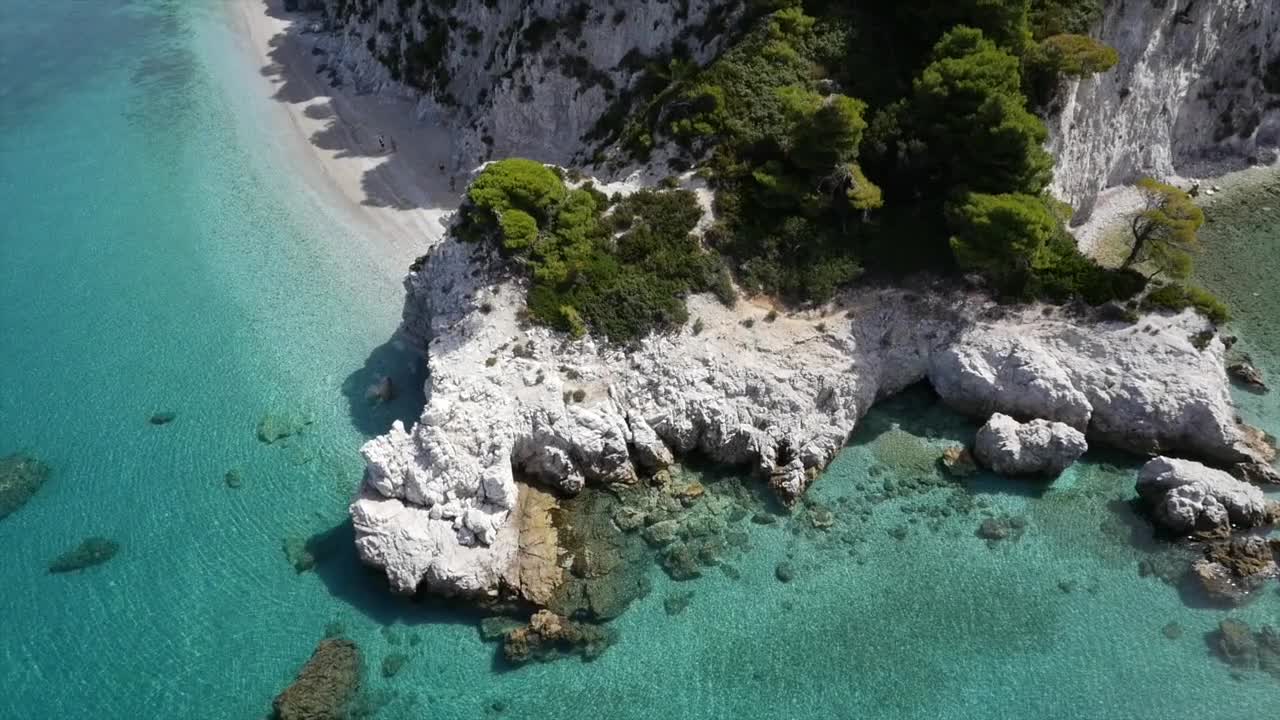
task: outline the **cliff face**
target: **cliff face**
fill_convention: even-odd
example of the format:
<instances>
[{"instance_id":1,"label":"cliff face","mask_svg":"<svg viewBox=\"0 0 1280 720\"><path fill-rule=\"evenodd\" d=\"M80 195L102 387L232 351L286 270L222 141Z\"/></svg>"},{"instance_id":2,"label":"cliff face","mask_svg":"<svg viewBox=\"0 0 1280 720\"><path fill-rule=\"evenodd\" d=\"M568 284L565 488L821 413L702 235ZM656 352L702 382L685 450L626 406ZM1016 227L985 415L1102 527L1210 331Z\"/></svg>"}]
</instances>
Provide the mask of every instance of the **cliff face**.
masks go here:
<instances>
[{"instance_id":1,"label":"cliff face","mask_svg":"<svg viewBox=\"0 0 1280 720\"><path fill-rule=\"evenodd\" d=\"M421 115L456 129L454 155L457 166L467 166L488 158L518 155L565 165L591 145L591 134L601 119L625 111L623 100L651 62L663 63L677 45L699 62L709 61L718 52L742 4L737 0L643 0L569 4L552 0L515 1L511 0L323 0L339 58L355 83L364 90L400 88L421 96Z\"/></svg>"},{"instance_id":2,"label":"cliff face","mask_svg":"<svg viewBox=\"0 0 1280 720\"><path fill-rule=\"evenodd\" d=\"M1097 192L1109 186L1128 183L1143 175L1207 177L1257 162L1273 163L1280 143L1280 3L1263 0L1111 0L1098 33L1101 40L1119 50L1120 64L1109 73L1070 84L1060 112L1050 121L1051 148L1058 159L1053 190L1076 208L1080 219L1090 214Z\"/></svg>"}]
</instances>

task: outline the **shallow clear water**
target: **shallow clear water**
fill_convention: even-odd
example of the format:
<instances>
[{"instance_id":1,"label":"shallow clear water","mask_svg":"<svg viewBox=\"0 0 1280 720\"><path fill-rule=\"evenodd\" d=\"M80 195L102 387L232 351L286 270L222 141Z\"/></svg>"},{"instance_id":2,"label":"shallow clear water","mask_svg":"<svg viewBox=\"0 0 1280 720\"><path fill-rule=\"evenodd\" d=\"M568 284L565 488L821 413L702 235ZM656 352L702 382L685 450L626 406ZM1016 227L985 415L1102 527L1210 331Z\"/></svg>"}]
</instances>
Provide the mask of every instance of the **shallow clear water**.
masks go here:
<instances>
[{"instance_id":1,"label":"shallow clear water","mask_svg":"<svg viewBox=\"0 0 1280 720\"><path fill-rule=\"evenodd\" d=\"M1186 607L1176 589L1136 571L1153 546L1129 508L1134 468L1127 459L1093 455L1047 488L985 476L968 491L950 486L883 499L885 483L932 476L937 449L974 431L923 394L910 394L874 412L851 447L814 488L814 500L836 510L836 526L820 532L801 515L768 527L744 523L751 549L734 561L740 580L717 571L678 585L652 567L654 590L615 623L622 641L593 664L575 660L500 672L469 618L432 606L391 599L357 566L342 517L359 473L358 444L421 401L407 392L393 407L370 410L362 394L377 373L393 372L401 389L413 386L409 359L388 344L400 307L399 259L382 257L286 170L270 100L255 89L257 68L237 59L219 0L11 0L0 7L0 323L0 454L23 448L54 466L54 477L26 507L0 523L0 718L260 718L332 622L338 622L365 652L367 699L378 717L732 718L1232 718L1274 711L1280 683L1259 673L1237 681L1209 653L1203 637L1227 613ZM1263 367L1280 374L1280 347L1268 325L1279 216L1253 215L1204 262L1205 283L1230 287L1244 279L1266 298L1239 302L1238 327ZM124 548L112 562L76 575L48 575L46 562L91 534L115 538ZM330 550L314 573L296 574L282 551L282 541L326 531ZM266 413L307 415L314 423L284 446L259 443L254 428ZM990 544L974 534L985 513L1026 518L1021 539ZM1236 614L1256 623L1280 621L1280 595L1273 584L1259 601ZM1269 399L1242 395L1250 415L1275 432L1280 419ZM670 618L662 600L675 589L695 592L688 610ZM393 652L412 658L396 678L382 679L378 663ZM784 585L774 577L778 562L792 562L797 579ZM164 428L146 422L158 410L178 415ZM1171 620L1185 629L1176 641L1160 633ZM1211 232L1237 226L1235 213L1222 216ZM243 487L229 489L222 478L236 468Z\"/></svg>"}]
</instances>

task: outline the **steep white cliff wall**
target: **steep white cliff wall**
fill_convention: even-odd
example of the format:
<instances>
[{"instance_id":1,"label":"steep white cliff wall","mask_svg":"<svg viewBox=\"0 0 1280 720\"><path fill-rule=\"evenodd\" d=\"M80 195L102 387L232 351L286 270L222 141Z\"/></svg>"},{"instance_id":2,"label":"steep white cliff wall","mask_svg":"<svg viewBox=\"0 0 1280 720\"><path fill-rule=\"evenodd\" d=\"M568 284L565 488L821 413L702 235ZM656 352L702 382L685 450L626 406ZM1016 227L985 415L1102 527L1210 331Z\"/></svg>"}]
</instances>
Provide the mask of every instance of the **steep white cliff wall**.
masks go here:
<instances>
[{"instance_id":1,"label":"steep white cliff wall","mask_svg":"<svg viewBox=\"0 0 1280 720\"><path fill-rule=\"evenodd\" d=\"M366 91L403 92L420 100L419 113L433 121L455 129L453 156L457 167L469 167L484 159L518 155L564 165L588 150L591 142L584 140L640 77L649 61L665 59L677 47L699 62L709 61L720 49L741 3L737 0L646 0L566 3L555 0L324 0L329 23L335 34L331 45L350 80Z\"/></svg>"},{"instance_id":2,"label":"steep white cliff wall","mask_svg":"<svg viewBox=\"0 0 1280 720\"><path fill-rule=\"evenodd\" d=\"M1100 189L1130 182L1143 175L1205 177L1255 163L1273 163L1280 143L1280 3L1273 0L1110 0L1097 35L1120 52L1120 64L1109 73L1070 84L1060 112L1050 121L1051 148L1058 159L1053 191L1076 208L1079 219L1087 216Z\"/></svg>"}]
</instances>

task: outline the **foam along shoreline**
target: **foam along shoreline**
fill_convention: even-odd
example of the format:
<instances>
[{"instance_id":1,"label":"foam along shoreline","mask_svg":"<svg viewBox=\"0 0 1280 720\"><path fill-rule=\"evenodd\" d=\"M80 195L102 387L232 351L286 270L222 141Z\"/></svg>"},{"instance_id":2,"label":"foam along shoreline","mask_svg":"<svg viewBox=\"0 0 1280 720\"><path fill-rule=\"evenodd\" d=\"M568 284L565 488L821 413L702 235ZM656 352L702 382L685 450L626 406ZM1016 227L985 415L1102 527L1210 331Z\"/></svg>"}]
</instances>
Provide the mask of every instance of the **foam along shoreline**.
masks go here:
<instances>
[{"instance_id":1,"label":"foam along shoreline","mask_svg":"<svg viewBox=\"0 0 1280 720\"><path fill-rule=\"evenodd\" d=\"M399 279L407 263L444 236L444 217L456 208L459 194L451 189L455 181L442 169L450 154L451 140L448 131L419 120L411 100L380 94L357 95L350 87L332 85L327 74L317 70L329 60L324 36L307 32L308 14L283 11L283 0L235 0L228 8L231 29L252 63L260 69L261 91L279 102L281 147L305 183L352 221L371 251L388 259L387 268Z\"/></svg>"}]
</instances>

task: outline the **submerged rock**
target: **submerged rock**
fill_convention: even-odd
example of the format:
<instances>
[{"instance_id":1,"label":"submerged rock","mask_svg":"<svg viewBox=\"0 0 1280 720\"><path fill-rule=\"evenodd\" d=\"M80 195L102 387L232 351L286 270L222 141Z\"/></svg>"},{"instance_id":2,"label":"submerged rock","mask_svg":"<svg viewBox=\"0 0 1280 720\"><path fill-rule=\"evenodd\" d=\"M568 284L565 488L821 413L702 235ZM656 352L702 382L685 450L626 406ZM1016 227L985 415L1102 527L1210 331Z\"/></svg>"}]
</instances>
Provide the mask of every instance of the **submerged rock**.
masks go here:
<instances>
[{"instance_id":1,"label":"submerged rock","mask_svg":"<svg viewBox=\"0 0 1280 720\"><path fill-rule=\"evenodd\" d=\"M541 610L534 614L528 625L518 628L507 633L503 646L504 655L509 662L520 664L533 660L547 661L576 654L587 660L597 659L616 639L616 634L610 628L572 621L546 610Z\"/></svg>"},{"instance_id":2,"label":"submerged rock","mask_svg":"<svg viewBox=\"0 0 1280 720\"><path fill-rule=\"evenodd\" d=\"M12 454L0 459L0 520L21 508L30 500L49 478L52 470L48 465L32 457L22 454Z\"/></svg>"},{"instance_id":3,"label":"submerged rock","mask_svg":"<svg viewBox=\"0 0 1280 720\"><path fill-rule=\"evenodd\" d=\"M775 577L781 582L788 583L794 580L796 576L796 571L793 564L789 562L784 561L777 564L775 568Z\"/></svg>"},{"instance_id":4,"label":"submerged rock","mask_svg":"<svg viewBox=\"0 0 1280 720\"><path fill-rule=\"evenodd\" d=\"M1164 637L1171 640L1179 639L1183 634L1183 629L1181 625L1175 621L1171 621L1162 627L1161 631Z\"/></svg>"},{"instance_id":5,"label":"submerged rock","mask_svg":"<svg viewBox=\"0 0 1280 720\"><path fill-rule=\"evenodd\" d=\"M667 615L672 616L678 615L684 612L691 602L694 596L694 591L687 591L683 592L674 592L667 595L664 599L663 607Z\"/></svg>"},{"instance_id":6,"label":"submerged rock","mask_svg":"<svg viewBox=\"0 0 1280 720\"><path fill-rule=\"evenodd\" d=\"M1203 537L1227 537L1233 525L1247 529L1261 526L1270 522L1275 509L1259 488L1236 479L1226 473L1193 461L1157 457L1146 464L1139 473L1136 488L1141 499L1150 507L1153 520L1163 529L1176 534L1192 534Z\"/></svg>"},{"instance_id":7,"label":"submerged rock","mask_svg":"<svg viewBox=\"0 0 1280 720\"><path fill-rule=\"evenodd\" d=\"M256 429L256 434L259 441L269 445L302 433L306 427L312 423L312 419L283 415L266 414L259 422Z\"/></svg>"},{"instance_id":8,"label":"submerged rock","mask_svg":"<svg viewBox=\"0 0 1280 720\"><path fill-rule=\"evenodd\" d=\"M393 382L389 376L382 376L366 390L366 397L371 403L380 404L389 402L395 398L395 390Z\"/></svg>"},{"instance_id":9,"label":"submerged rock","mask_svg":"<svg viewBox=\"0 0 1280 720\"><path fill-rule=\"evenodd\" d=\"M1234 668L1248 670L1258 667L1258 647L1249 624L1237 619L1228 618L1220 621L1218 629L1209 634L1209 643L1219 658Z\"/></svg>"},{"instance_id":10,"label":"submerged rock","mask_svg":"<svg viewBox=\"0 0 1280 720\"><path fill-rule=\"evenodd\" d=\"M404 666L409 660L409 656L402 653L392 653L383 658L380 669L383 678L391 678L397 676Z\"/></svg>"},{"instance_id":11,"label":"submerged rock","mask_svg":"<svg viewBox=\"0 0 1280 720\"><path fill-rule=\"evenodd\" d=\"M168 411L163 412L158 412L150 416L149 423L153 425L160 426L166 425L172 422L176 419L176 413Z\"/></svg>"},{"instance_id":12,"label":"submerged rock","mask_svg":"<svg viewBox=\"0 0 1280 720\"><path fill-rule=\"evenodd\" d=\"M233 469L226 472L224 476L224 484L231 489L238 489L242 487L243 481L241 473L238 469Z\"/></svg>"},{"instance_id":13,"label":"submerged rock","mask_svg":"<svg viewBox=\"0 0 1280 720\"><path fill-rule=\"evenodd\" d=\"M978 432L975 441L975 455L982 464L1003 475L1043 475L1056 476L1076 461L1088 449L1083 433L1064 423L1039 420L1022 423L1005 414L995 413Z\"/></svg>"},{"instance_id":14,"label":"submerged rock","mask_svg":"<svg viewBox=\"0 0 1280 720\"><path fill-rule=\"evenodd\" d=\"M107 538L93 536L85 539L75 548L53 559L48 566L48 572L55 574L72 572L105 563L114 557L120 549L120 544Z\"/></svg>"},{"instance_id":15,"label":"submerged rock","mask_svg":"<svg viewBox=\"0 0 1280 720\"><path fill-rule=\"evenodd\" d=\"M276 697L273 705L277 720L341 720L346 717L345 709L359 687L359 653L355 644L346 639L332 638L321 641L292 684Z\"/></svg>"},{"instance_id":16,"label":"submerged rock","mask_svg":"<svg viewBox=\"0 0 1280 720\"><path fill-rule=\"evenodd\" d=\"M487 641L495 641L503 639L510 632L524 626L526 624L511 617L501 616L490 616L482 619L479 624L480 639Z\"/></svg>"},{"instance_id":17,"label":"submerged rock","mask_svg":"<svg viewBox=\"0 0 1280 720\"><path fill-rule=\"evenodd\" d=\"M1025 531L1027 523L1026 519L1018 516L1002 516L1000 517L984 519L975 533L978 537L987 540L989 545L993 545L999 541L1007 540L1016 541L1020 539Z\"/></svg>"},{"instance_id":18,"label":"submerged rock","mask_svg":"<svg viewBox=\"0 0 1280 720\"><path fill-rule=\"evenodd\" d=\"M285 538L283 542L283 551L290 565L300 574L314 569L317 560L307 540L299 538Z\"/></svg>"}]
</instances>

